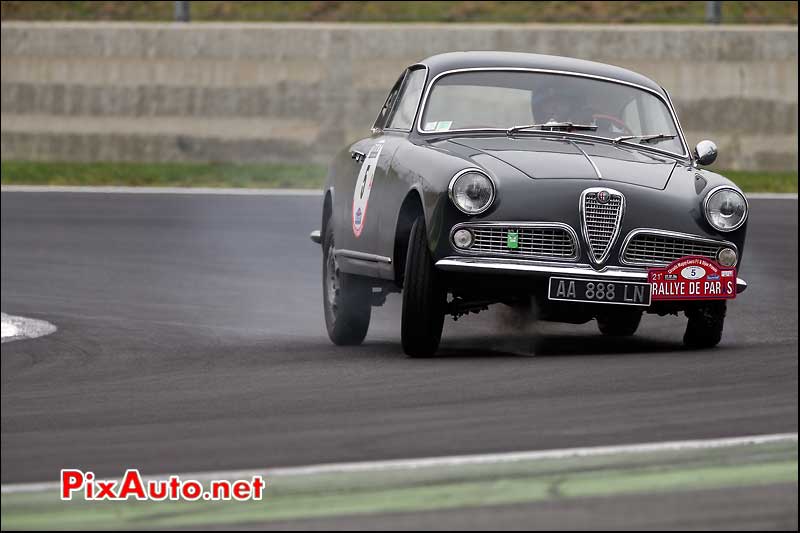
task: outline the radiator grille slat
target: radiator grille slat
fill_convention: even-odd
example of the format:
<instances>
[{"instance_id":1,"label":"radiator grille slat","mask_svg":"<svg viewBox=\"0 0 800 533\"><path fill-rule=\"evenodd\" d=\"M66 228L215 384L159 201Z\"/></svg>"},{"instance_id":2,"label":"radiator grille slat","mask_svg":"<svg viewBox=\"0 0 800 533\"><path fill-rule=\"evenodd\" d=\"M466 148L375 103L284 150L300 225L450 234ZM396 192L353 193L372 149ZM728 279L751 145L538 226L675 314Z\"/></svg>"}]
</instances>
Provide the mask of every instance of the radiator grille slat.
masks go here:
<instances>
[{"instance_id":1,"label":"radiator grille slat","mask_svg":"<svg viewBox=\"0 0 800 533\"><path fill-rule=\"evenodd\" d=\"M653 266L663 266L683 257L690 256L700 256L716 260L718 253L725 245L721 243L716 243L685 237L662 235L654 233L642 233L637 234L627 242L622 255L624 262L635 264Z\"/></svg>"},{"instance_id":2,"label":"radiator grille slat","mask_svg":"<svg viewBox=\"0 0 800 533\"><path fill-rule=\"evenodd\" d=\"M613 245L621 219L623 199L619 193L605 191L609 196L607 202L601 203L598 199L598 191L585 192L583 203L583 221L586 238L590 253L596 263L601 262Z\"/></svg>"},{"instance_id":3,"label":"radiator grille slat","mask_svg":"<svg viewBox=\"0 0 800 533\"><path fill-rule=\"evenodd\" d=\"M577 242L570 231L560 226L547 226L537 227L520 225L516 227L513 223L488 226L474 225L463 225L458 228L469 229L473 235L473 245L467 250L458 250L462 252L509 255L517 256L521 258L566 259L573 259L577 257ZM518 248L508 249L508 231L516 231L518 238Z\"/></svg>"}]
</instances>

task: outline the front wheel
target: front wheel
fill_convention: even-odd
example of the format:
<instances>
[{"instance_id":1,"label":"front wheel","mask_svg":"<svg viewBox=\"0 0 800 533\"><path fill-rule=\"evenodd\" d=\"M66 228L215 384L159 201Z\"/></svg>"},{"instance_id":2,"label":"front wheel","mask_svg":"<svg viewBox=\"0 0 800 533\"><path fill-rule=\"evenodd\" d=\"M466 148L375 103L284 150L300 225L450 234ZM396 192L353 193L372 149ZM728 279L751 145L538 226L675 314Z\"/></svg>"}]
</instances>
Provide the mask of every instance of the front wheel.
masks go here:
<instances>
[{"instance_id":1,"label":"front wheel","mask_svg":"<svg viewBox=\"0 0 800 533\"><path fill-rule=\"evenodd\" d=\"M409 239L404 278L401 333L403 350L409 357L430 357L437 351L441 339L446 301L446 293L441 284L438 272L435 268L428 246L424 218L420 217L413 223Z\"/></svg>"},{"instance_id":2,"label":"front wheel","mask_svg":"<svg viewBox=\"0 0 800 533\"><path fill-rule=\"evenodd\" d=\"M721 340L726 312L726 301L717 301L700 302L685 310L688 322L683 341L686 346L692 348L710 348L716 346Z\"/></svg>"},{"instance_id":3,"label":"front wheel","mask_svg":"<svg viewBox=\"0 0 800 533\"><path fill-rule=\"evenodd\" d=\"M363 279L341 272L336 259L332 225L330 219L327 224L323 241L323 300L326 326L329 337L335 345L357 345L362 343L368 331L371 315L371 286Z\"/></svg>"}]
</instances>

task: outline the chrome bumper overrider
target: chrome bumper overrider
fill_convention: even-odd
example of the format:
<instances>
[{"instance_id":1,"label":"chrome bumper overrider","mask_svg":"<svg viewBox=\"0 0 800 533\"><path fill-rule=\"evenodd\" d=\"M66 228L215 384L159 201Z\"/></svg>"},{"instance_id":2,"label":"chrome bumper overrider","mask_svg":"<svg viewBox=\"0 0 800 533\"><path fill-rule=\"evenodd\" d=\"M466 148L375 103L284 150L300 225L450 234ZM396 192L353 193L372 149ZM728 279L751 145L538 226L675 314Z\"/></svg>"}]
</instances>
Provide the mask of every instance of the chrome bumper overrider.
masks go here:
<instances>
[{"instance_id":1,"label":"chrome bumper overrider","mask_svg":"<svg viewBox=\"0 0 800 533\"><path fill-rule=\"evenodd\" d=\"M609 266L597 271L588 264L583 264L543 261L529 261L505 259L465 257L452 256L436 261L436 267L443 271L474 273L485 273L519 275L560 275L579 276L596 279L601 278L636 281L647 281L647 269L641 268ZM737 278L737 294L741 293L747 288L747 284L742 278Z\"/></svg>"}]
</instances>

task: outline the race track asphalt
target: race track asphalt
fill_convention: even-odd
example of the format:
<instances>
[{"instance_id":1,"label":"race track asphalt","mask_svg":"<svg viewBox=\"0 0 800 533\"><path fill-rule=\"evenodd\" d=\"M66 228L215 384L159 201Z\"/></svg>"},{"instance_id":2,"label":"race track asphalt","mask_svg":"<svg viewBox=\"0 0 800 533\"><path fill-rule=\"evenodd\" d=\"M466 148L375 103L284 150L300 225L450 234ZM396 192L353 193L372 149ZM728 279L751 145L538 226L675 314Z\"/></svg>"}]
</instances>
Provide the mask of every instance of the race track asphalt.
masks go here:
<instances>
[{"instance_id":1,"label":"race track asphalt","mask_svg":"<svg viewBox=\"0 0 800 533\"><path fill-rule=\"evenodd\" d=\"M593 323L578 326L521 322L500 309L445 323L441 357L429 360L409 360L400 351L399 295L391 295L385 306L374 310L372 326L363 347L333 347L325 334L321 307L320 248L309 241L308 232L319 227L319 197L206 196L2 192L2 312L50 321L59 331L47 337L2 344L2 483L54 480L62 467L91 469L99 476L115 477L131 466L153 474L573 447L794 432L798 425L798 213L796 200L753 200L749 233L741 276L751 285L729 308L723 341L714 351L687 351L681 344L685 318L646 316L636 337L622 340L600 337Z\"/></svg>"}]
</instances>

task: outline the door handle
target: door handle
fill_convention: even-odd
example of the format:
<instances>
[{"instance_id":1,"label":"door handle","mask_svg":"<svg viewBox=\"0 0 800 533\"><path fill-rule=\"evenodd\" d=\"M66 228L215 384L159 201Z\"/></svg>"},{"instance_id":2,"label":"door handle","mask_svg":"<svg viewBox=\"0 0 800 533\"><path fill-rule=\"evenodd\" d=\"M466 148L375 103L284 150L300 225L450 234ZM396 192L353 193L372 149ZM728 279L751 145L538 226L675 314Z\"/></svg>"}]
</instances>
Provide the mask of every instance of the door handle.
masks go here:
<instances>
[{"instance_id":1,"label":"door handle","mask_svg":"<svg viewBox=\"0 0 800 533\"><path fill-rule=\"evenodd\" d=\"M359 163L364 161L366 158L366 154L360 151L356 150L352 150L350 153L352 159Z\"/></svg>"}]
</instances>

